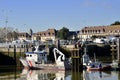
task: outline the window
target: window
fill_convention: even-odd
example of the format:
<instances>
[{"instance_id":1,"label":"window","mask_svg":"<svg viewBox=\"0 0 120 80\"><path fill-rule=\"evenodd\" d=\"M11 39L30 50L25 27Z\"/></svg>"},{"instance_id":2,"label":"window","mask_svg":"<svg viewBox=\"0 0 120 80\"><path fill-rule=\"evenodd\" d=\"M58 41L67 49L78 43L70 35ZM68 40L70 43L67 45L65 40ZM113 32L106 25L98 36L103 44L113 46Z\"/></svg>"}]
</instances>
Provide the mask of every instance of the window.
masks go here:
<instances>
[{"instance_id":1,"label":"window","mask_svg":"<svg viewBox=\"0 0 120 80\"><path fill-rule=\"evenodd\" d=\"M25 55L28 57L29 57L29 55Z\"/></svg>"},{"instance_id":2,"label":"window","mask_svg":"<svg viewBox=\"0 0 120 80\"><path fill-rule=\"evenodd\" d=\"M48 32L48 36L50 36L50 32Z\"/></svg>"},{"instance_id":3,"label":"window","mask_svg":"<svg viewBox=\"0 0 120 80\"><path fill-rule=\"evenodd\" d=\"M51 34L54 35L54 33Z\"/></svg>"},{"instance_id":4,"label":"window","mask_svg":"<svg viewBox=\"0 0 120 80\"><path fill-rule=\"evenodd\" d=\"M105 29L103 27L103 32L105 32Z\"/></svg>"},{"instance_id":5,"label":"window","mask_svg":"<svg viewBox=\"0 0 120 80\"><path fill-rule=\"evenodd\" d=\"M44 32L44 37L46 35Z\"/></svg>"}]
</instances>

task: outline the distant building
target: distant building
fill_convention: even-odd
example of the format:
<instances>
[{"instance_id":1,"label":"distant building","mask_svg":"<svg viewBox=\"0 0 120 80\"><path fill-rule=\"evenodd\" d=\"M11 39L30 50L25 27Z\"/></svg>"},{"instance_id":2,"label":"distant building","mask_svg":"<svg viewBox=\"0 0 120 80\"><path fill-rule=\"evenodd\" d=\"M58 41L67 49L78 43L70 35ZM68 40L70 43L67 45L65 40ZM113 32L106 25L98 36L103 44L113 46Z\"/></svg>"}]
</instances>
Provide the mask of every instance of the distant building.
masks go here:
<instances>
[{"instance_id":1,"label":"distant building","mask_svg":"<svg viewBox=\"0 0 120 80\"><path fill-rule=\"evenodd\" d=\"M47 31L43 31L39 32L33 34L33 40L39 40L44 42L50 40L54 41L56 37L56 30L54 29L48 29Z\"/></svg>"},{"instance_id":2,"label":"distant building","mask_svg":"<svg viewBox=\"0 0 120 80\"><path fill-rule=\"evenodd\" d=\"M23 33L18 33L18 39L21 40L31 40L31 35L26 32L21 32Z\"/></svg>"},{"instance_id":3,"label":"distant building","mask_svg":"<svg viewBox=\"0 0 120 80\"><path fill-rule=\"evenodd\" d=\"M70 39L74 39L73 40L77 38L77 33L78 35L79 31L70 31L69 34Z\"/></svg>"},{"instance_id":4,"label":"distant building","mask_svg":"<svg viewBox=\"0 0 120 80\"><path fill-rule=\"evenodd\" d=\"M99 26L89 27L85 27L82 29L80 31L78 35L78 39L79 38L83 40L85 40L92 37L93 36L119 36L120 34L120 25L115 25L111 26Z\"/></svg>"}]
</instances>

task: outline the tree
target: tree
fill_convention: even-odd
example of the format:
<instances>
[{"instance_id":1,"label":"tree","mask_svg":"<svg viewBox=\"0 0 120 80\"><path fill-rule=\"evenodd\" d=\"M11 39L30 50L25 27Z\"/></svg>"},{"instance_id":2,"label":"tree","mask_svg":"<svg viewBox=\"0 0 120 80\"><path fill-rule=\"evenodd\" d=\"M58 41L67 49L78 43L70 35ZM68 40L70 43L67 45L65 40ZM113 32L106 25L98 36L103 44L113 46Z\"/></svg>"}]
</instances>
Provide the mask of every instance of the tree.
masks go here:
<instances>
[{"instance_id":1,"label":"tree","mask_svg":"<svg viewBox=\"0 0 120 80\"><path fill-rule=\"evenodd\" d=\"M65 27L64 27L57 32L57 37L61 39L65 39L64 40L68 39L69 31L70 30Z\"/></svg>"},{"instance_id":2,"label":"tree","mask_svg":"<svg viewBox=\"0 0 120 80\"><path fill-rule=\"evenodd\" d=\"M110 25L120 25L120 22L119 21L115 21L115 22Z\"/></svg>"},{"instance_id":3,"label":"tree","mask_svg":"<svg viewBox=\"0 0 120 80\"><path fill-rule=\"evenodd\" d=\"M10 40L11 42L12 39L10 38L13 38L13 33L14 32L14 34L15 35L17 35L17 34L13 28L11 27L2 27L4 28L0 28L0 42L4 42ZM14 37L15 38L17 37L15 36Z\"/></svg>"}]
</instances>

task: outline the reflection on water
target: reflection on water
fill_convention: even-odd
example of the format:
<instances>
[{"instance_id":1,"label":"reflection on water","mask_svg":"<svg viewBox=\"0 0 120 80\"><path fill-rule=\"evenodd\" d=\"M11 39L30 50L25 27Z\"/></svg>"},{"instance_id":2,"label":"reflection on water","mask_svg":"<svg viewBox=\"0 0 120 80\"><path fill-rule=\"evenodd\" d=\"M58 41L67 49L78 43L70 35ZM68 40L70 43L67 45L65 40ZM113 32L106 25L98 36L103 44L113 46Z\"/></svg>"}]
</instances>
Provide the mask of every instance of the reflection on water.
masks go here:
<instances>
[{"instance_id":1,"label":"reflection on water","mask_svg":"<svg viewBox=\"0 0 120 80\"><path fill-rule=\"evenodd\" d=\"M14 80L15 78L15 80L21 76L18 74L22 73L20 71L20 67L19 69L17 68L15 67L17 66L6 65L8 66L0 66L0 80Z\"/></svg>"},{"instance_id":2,"label":"reflection on water","mask_svg":"<svg viewBox=\"0 0 120 80\"><path fill-rule=\"evenodd\" d=\"M83 71L83 80L120 80L120 76L119 78L120 75L120 72L118 71L103 71L105 72L101 71Z\"/></svg>"},{"instance_id":3,"label":"reflection on water","mask_svg":"<svg viewBox=\"0 0 120 80\"><path fill-rule=\"evenodd\" d=\"M53 70L30 70L26 69L20 70L15 69L10 72L6 72L8 71L4 69L3 71L6 71L1 73L3 74L0 73L0 80L83 80L82 77L82 73L81 72L77 72L65 71L61 71L55 70L57 71Z\"/></svg>"},{"instance_id":4,"label":"reflection on water","mask_svg":"<svg viewBox=\"0 0 120 80\"><path fill-rule=\"evenodd\" d=\"M68 78L70 74L67 74L70 72L61 71L47 70L31 70L23 69L22 74L21 72L21 77L22 79L25 78L28 80L49 80L47 79L52 80L66 80L67 76ZM70 80L70 79L69 78L69 80Z\"/></svg>"},{"instance_id":5,"label":"reflection on water","mask_svg":"<svg viewBox=\"0 0 120 80\"><path fill-rule=\"evenodd\" d=\"M120 71L106 71L102 72L98 71L90 71L92 72L88 71L79 72L65 71L59 71L55 70L57 71L51 70L35 70L21 69L23 70L19 69L19 70L15 68L11 69L13 68L9 69L10 68L2 69L0 67L0 80L120 80Z\"/></svg>"}]
</instances>

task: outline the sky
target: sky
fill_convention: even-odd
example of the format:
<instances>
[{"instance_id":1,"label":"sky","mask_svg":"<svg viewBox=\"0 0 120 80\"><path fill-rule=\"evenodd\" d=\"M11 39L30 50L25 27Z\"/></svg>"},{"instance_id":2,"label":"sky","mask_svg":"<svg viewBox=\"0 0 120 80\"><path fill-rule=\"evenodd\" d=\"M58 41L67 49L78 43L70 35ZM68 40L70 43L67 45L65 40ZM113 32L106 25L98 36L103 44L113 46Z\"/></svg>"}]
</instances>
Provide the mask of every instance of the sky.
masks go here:
<instances>
[{"instance_id":1,"label":"sky","mask_svg":"<svg viewBox=\"0 0 120 80\"><path fill-rule=\"evenodd\" d=\"M34 33L35 32L44 31L51 28L54 28L58 30L63 28L64 27L68 28L70 31L74 31L79 30L85 27L94 26L106 26L111 24L115 22L116 21L120 21L120 0L0 0L0 26L3 27L14 27L12 28L17 29L21 32L26 32L32 29Z\"/></svg>"}]
</instances>

